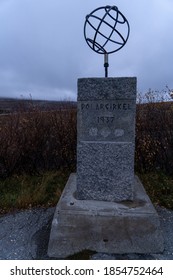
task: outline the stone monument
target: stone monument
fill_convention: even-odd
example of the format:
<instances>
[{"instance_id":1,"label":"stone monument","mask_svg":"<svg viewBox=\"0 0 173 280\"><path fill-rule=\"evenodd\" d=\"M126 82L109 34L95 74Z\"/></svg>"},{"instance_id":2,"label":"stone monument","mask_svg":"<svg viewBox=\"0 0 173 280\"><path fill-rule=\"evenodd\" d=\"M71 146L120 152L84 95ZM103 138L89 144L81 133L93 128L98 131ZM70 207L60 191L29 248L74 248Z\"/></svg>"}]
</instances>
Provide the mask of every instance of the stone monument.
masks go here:
<instances>
[{"instance_id":1,"label":"stone monument","mask_svg":"<svg viewBox=\"0 0 173 280\"><path fill-rule=\"evenodd\" d=\"M107 56L112 50L109 52L105 50L106 43L102 47L100 42L96 41L97 35L93 40L85 36L86 40L90 46L92 45L96 52L101 52L106 55L105 70L105 78L84 78L78 80L78 100L77 129L77 174L71 174L56 208L52 224L48 250L49 257L63 258L86 249L100 252L121 254L124 253L155 253L163 251L163 242L158 215L138 178L134 174L135 129L136 87L136 78L132 77L112 78L107 78L107 69L108 65ZM90 17L94 17L98 20L97 11L103 10L105 14L101 20L105 23L107 15L111 20L115 17L117 24L112 25L114 33L118 23L126 23L129 31L129 26L126 19L119 11L117 7L106 6L94 10L90 15L86 17L85 30ZM113 31L110 36L104 36L104 38L112 38ZM98 29L96 32L100 35L101 33ZM123 42L126 42L128 35Z\"/></svg>"},{"instance_id":2,"label":"stone monument","mask_svg":"<svg viewBox=\"0 0 173 280\"><path fill-rule=\"evenodd\" d=\"M135 137L135 118L136 96L136 78L92 78L90 79L79 79L78 84L78 122L77 167L77 195L78 199L82 199L108 201L114 201L133 200L134 176L134 159Z\"/></svg>"}]
</instances>

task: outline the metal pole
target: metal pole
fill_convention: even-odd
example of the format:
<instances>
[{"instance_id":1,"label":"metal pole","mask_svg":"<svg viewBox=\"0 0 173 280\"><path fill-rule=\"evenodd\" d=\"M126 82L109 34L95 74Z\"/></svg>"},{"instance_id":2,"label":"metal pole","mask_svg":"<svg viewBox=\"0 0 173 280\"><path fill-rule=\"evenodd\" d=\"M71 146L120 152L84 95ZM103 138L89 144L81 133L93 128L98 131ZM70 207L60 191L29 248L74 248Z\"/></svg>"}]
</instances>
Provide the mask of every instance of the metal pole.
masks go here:
<instances>
[{"instance_id":1,"label":"metal pole","mask_svg":"<svg viewBox=\"0 0 173 280\"><path fill-rule=\"evenodd\" d=\"M108 53L105 53L104 56L104 60L105 74L105 78L109 77L108 76L108 69L109 65L108 60Z\"/></svg>"}]
</instances>

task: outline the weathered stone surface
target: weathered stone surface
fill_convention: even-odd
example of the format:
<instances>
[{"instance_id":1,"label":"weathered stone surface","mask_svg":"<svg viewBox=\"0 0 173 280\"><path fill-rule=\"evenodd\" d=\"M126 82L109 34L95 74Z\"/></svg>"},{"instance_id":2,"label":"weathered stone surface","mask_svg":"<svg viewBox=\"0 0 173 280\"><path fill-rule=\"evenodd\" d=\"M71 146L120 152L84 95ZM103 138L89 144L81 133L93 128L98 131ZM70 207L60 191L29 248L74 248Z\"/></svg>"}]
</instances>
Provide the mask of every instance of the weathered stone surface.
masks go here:
<instances>
[{"instance_id":1,"label":"weathered stone surface","mask_svg":"<svg viewBox=\"0 0 173 280\"><path fill-rule=\"evenodd\" d=\"M126 142L134 142L135 136L135 109L136 105L135 100L124 100L119 101L115 100L97 101L79 101L78 104L78 142L83 141L103 141Z\"/></svg>"},{"instance_id":2,"label":"weathered stone surface","mask_svg":"<svg viewBox=\"0 0 173 280\"><path fill-rule=\"evenodd\" d=\"M143 188L143 187L137 177L135 180L134 185L135 194L134 201L121 203L99 201L87 200L78 200L75 198L76 188L76 175L72 174L69 179L59 202L57 206L52 224L52 226L48 250L48 256L56 258L63 258L86 249L104 253L126 254L131 253L157 253L163 251L163 240L160 229L160 224L158 216Z\"/></svg>"},{"instance_id":3,"label":"weathered stone surface","mask_svg":"<svg viewBox=\"0 0 173 280\"><path fill-rule=\"evenodd\" d=\"M82 78L78 80L78 101L89 100L89 101L98 100L108 100L113 99L111 100L126 99L132 99L132 100L136 98L136 78L134 77L122 77L118 78Z\"/></svg>"},{"instance_id":4,"label":"weathered stone surface","mask_svg":"<svg viewBox=\"0 0 173 280\"><path fill-rule=\"evenodd\" d=\"M81 142L80 145L78 144L77 170L78 174L77 179L78 193L77 191L78 198L83 199L88 199L107 201L116 201L131 200L133 199L134 177L134 144L130 143L98 142Z\"/></svg>"},{"instance_id":5,"label":"weathered stone surface","mask_svg":"<svg viewBox=\"0 0 173 280\"><path fill-rule=\"evenodd\" d=\"M91 199L107 201L133 200L134 170L135 131L136 92L136 78L91 78L89 79L78 79L78 106L77 129L77 193L78 199Z\"/></svg>"}]
</instances>

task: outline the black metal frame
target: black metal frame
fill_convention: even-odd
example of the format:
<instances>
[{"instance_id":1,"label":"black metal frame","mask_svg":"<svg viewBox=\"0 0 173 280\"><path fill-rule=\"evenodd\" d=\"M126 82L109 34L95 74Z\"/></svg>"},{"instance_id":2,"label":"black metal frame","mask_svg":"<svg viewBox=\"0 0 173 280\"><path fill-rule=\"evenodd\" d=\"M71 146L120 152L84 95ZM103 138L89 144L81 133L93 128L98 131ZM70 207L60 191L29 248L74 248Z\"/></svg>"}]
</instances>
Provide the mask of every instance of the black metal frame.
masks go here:
<instances>
[{"instance_id":1,"label":"black metal frame","mask_svg":"<svg viewBox=\"0 0 173 280\"><path fill-rule=\"evenodd\" d=\"M87 14L86 19L84 25L84 36L87 43L90 48L94 51L99 54L104 54L105 64L104 62L105 72L105 77L109 76L108 75L108 65L109 67L108 60L108 54L110 54L119 51L126 43L129 37L130 31L130 26L127 20L124 15L120 12L116 6L104 6L98 8L94 10L88 15ZM117 23L123 24L126 23L127 25L127 35L125 39L122 35L116 28ZM103 23L110 27L112 29L109 35L110 36L105 36L101 31L100 33L100 28ZM95 34L93 39L87 37L86 31L88 23L95 31ZM108 42L112 42L114 44L119 46L115 49L111 51L106 51L106 46ZM99 20L100 21L98 26L97 28L88 20L92 17ZM105 38L105 41L103 45L101 45L96 41L98 34ZM119 36L121 38L122 42L120 42L116 41L111 38L114 32L116 32ZM102 18L94 14L98 11L102 9L104 9L105 13ZM115 21L114 25L112 25L104 19L108 16ZM112 11L112 10L116 12L116 17L113 17L110 12ZM121 16L122 20L119 20L119 15Z\"/></svg>"}]
</instances>

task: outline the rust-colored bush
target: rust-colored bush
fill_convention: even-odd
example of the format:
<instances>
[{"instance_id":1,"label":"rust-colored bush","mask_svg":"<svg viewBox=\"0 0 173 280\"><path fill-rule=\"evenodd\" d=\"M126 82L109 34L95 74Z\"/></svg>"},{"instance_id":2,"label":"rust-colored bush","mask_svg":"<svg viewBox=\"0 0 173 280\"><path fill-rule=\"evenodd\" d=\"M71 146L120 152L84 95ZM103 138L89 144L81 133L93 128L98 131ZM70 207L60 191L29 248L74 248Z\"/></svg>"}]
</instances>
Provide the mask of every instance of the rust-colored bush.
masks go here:
<instances>
[{"instance_id":1,"label":"rust-colored bush","mask_svg":"<svg viewBox=\"0 0 173 280\"><path fill-rule=\"evenodd\" d=\"M16 173L35 173L46 170L53 169L57 169L61 167L69 167L73 169L75 167L76 155L76 110L68 105L68 107L60 108L56 110L43 111L39 108L32 107L26 113L22 110L12 113L7 116L0 116L1 120L0 125L0 176L7 176Z\"/></svg>"},{"instance_id":2,"label":"rust-colored bush","mask_svg":"<svg viewBox=\"0 0 173 280\"><path fill-rule=\"evenodd\" d=\"M145 104L137 104L136 125L136 149L135 164L136 168L139 172L144 171L152 171L156 169L160 169L168 173L173 173L173 110L173 102L169 102L151 103L153 102Z\"/></svg>"},{"instance_id":3,"label":"rust-colored bush","mask_svg":"<svg viewBox=\"0 0 173 280\"><path fill-rule=\"evenodd\" d=\"M43 111L40 107L35 107L33 103L26 109L20 105L20 110L9 114L0 116L0 177L8 176L13 174L30 173L38 173L43 171L57 169L65 167L75 170L76 166L76 107L67 103L63 103L57 108L49 109ZM158 103L150 102L146 104L137 104L136 121L136 138L135 167L136 171L141 172L151 171L160 169L168 173L173 173L173 102L164 102Z\"/></svg>"}]
</instances>

